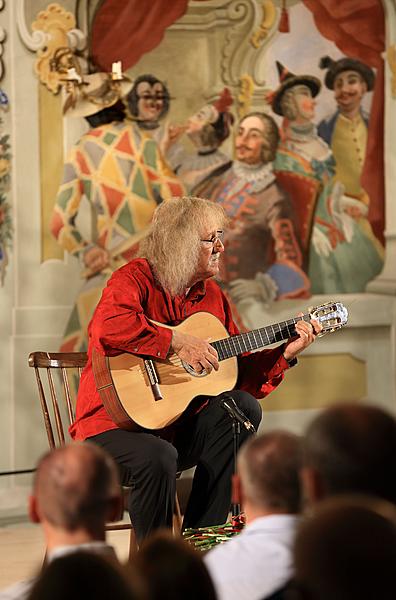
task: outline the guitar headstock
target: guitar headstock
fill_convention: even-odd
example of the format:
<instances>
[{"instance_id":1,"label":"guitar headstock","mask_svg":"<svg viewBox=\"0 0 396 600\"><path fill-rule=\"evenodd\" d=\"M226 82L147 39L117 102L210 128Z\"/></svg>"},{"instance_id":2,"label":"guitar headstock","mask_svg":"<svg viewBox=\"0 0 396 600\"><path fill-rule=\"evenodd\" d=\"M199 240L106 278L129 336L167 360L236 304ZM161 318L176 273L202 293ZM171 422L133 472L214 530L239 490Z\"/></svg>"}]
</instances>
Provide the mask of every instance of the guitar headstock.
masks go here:
<instances>
[{"instance_id":1,"label":"guitar headstock","mask_svg":"<svg viewBox=\"0 0 396 600\"><path fill-rule=\"evenodd\" d=\"M323 336L324 334L335 331L347 324L348 316L348 309L340 302L328 302L326 303L309 309L310 317L315 319L324 327L317 337Z\"/></svg>"}]
</instances>

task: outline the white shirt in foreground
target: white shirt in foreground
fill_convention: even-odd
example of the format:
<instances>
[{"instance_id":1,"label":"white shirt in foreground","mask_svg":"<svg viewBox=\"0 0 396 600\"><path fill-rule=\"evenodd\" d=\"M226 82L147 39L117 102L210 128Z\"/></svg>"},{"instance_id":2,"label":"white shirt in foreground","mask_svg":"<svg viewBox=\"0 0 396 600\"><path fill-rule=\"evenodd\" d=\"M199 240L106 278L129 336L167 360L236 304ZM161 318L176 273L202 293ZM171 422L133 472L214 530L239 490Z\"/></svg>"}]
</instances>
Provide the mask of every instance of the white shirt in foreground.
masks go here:
<instances>
[{"instance_id":1,"label":"white shirt in foreground","mask_svg":"<svg viewBox=\"0 0 396 600\"><path fill-rule=\"evenodd\" d=\"M292 574L292 549L298 517L294 515L278 514L258 518L248 524L242 532L228 541L212 549L204 556L204 560L215 585L219 600L261 600L281 588L290 578Z\"/></svg>"}]
</instances>

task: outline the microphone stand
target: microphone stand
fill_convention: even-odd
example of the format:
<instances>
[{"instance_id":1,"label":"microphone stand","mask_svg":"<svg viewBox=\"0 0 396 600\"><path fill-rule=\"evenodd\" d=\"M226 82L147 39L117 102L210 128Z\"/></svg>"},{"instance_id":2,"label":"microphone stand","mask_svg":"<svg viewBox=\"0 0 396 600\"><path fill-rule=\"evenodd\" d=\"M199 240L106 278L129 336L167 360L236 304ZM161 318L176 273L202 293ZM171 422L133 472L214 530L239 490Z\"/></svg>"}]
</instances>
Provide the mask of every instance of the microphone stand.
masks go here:
<instances>
[{"instance_id":1,"label":"microphone stand","mask_svg":"<svg viewBox=\"0 0 396 600\"><path fill-rule=\"evenodd\" d=\"M232 420L233 440L233 466L232 489L231 508L232 516L234 517L240 514L241 508L239 500L236 496L236 491L234 481L234 476L236 475L237 463L237 458L240 442L241 423L249 431L255 433L256 431L253 425L246 416L239 408L230 394L224 394L223 398L220 403L222 407L228 414Z\"/></svg>"},{"instance_id":2,"label":"microphone stand","mask_svg":"<svg viewBox=\"0 0 396 600\"><path fill-rule=\"evenodd\" d=\"M231 513L233 518L239 515L241 511L241 506L237 494L236 487L234 479L236 474L237 456L239 448L240 442L240 422L233 418L232 419L233 441L233 467L232 486L231 509Z\"/></svg>"}]
</instances>

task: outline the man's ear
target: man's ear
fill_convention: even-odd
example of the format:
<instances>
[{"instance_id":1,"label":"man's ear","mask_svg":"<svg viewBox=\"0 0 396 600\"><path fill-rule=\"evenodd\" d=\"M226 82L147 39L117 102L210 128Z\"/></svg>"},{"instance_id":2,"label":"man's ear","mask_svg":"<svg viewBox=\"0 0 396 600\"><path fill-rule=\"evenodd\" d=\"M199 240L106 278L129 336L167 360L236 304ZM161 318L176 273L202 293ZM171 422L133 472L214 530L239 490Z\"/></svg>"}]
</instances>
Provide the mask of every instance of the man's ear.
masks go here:
<instances>
[{"instance_id":1,"label":"man's ear","mask_svg":"<svg viewBox=\"0 0 396 600\"><path fill-rule=\"evenodd\" d=\"M325 495L324 485L322 479L316 469L306 466L300 470L300 479L302 490L303 497L306 502L311 505L323 499Z\"/></svg>"},{"instance_id":2,"label":"man's ear","mask_svg":"<svg viewBox=\"0 0 396 600\"><path fill-rule=\"evenodd\" d=\"M37 499L34 495L30 495L29 497L28 504L28 511L30 520L34 523L40 523L41 521L37 505Z\"/></svg>"}]
</instances>

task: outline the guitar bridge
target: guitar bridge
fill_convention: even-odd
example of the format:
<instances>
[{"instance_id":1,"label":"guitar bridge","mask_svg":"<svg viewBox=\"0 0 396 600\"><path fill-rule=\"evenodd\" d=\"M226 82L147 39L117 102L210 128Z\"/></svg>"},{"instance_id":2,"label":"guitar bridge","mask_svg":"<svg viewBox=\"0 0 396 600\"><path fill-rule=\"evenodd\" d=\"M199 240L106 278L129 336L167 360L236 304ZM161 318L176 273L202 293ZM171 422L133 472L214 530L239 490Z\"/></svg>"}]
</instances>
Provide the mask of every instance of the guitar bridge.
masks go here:
<instances>
[{"instance_id":1,"label":"guitar bridge","mask_svg":"<svg viewBox=\"0 0 396 600\"><path fill-rule=\"evenodd\" d=\"M154 362L149 359L144 359L145 368L147 373L151 389L155 400L162 400L163 398L159 385L159 381Z\"/></svg>"}]
</instances>

